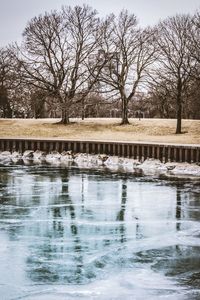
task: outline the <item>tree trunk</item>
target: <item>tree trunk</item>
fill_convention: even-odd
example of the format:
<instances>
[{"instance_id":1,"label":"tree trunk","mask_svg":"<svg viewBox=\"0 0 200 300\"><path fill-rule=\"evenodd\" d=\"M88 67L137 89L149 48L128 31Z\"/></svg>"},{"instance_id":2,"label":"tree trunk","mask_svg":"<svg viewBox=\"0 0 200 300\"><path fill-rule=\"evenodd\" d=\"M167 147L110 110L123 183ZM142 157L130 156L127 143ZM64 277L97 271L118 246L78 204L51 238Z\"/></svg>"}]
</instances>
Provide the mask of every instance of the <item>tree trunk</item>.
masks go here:
<instances>
[{"instance_id":1,"label":"tree trunk","mask_svg":"<svg viewBox=\"0 0 200 300\"><path fill-rule=\"evenodd\" d=\"M69 113L66 107L63 107L62 110L62 116L61 123L67 125L65 124L69 124Z\"/></svg>"},{"instance_id":2,"label":"tree trunk","mask_svg":"<svg viewBox=\"0 0 200 300\"><path fill-rule=\"evenodd\" d=\"M182 96L181 98L182 86L180 81L178 82L177 91L177 110L176 115L177 121L176 130L176 134L181 134L182 120L182 98L181 100Z\"/></svg>"},{"instance_id":3,"label":"tree trunk","mask_svg":"<svg viewBox=\"0 0 200 300\"><path fill-rule=\"evenodd\" d=\"M182 120L182 105L180 102L177 108L177 121L176 130L176 134L181 134Z\"/></svg>"},{"instance_id":4,"label":"tree trunk","mask_svg":"<svg viewBox=\"0 0 200 300\"><path fill-rule=\"evenodd\" d=\"M81 117L83 121L85 118L85 102L83 98L81 105L82 103L82 106Z\"/></svg>"},{"instance_id":5,"label":"tree trunk","mask_svg":"<svg viewBox=\"0 0 200 300\"><path fill-rule=\"evenodd\" d=\"M126 97L124 97L126 96L122 97L122 116L121 125L124 125L129 124L128 117L128 101Z\"/></svg>"}]
</instances>

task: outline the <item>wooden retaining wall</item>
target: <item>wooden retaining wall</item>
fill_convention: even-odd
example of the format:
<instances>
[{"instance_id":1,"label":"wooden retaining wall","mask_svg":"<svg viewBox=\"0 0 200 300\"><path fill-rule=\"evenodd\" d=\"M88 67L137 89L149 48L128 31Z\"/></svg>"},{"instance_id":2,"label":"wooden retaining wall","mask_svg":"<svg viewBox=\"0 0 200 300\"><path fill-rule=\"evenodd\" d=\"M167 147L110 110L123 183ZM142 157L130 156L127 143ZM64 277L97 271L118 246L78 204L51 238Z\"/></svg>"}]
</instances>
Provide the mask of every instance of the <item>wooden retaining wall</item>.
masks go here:
<instances>
[{"instance_id":1,"label":"wooden retaining wall","mask_svg":"<svg viewBox=\"0 0 200 300\"><path fill-rule=\"evenodd\" d=\"M126 142L104 141L96 141L62 140L55 139L51 140L29 139L1 138L0 139L0 151L18 151L22 153L26 150L41 150L46 152L57 151L59 152L71 150L75 153L105 154L131 158L138 159L142 161L148 158L152 158L161 160L163 162L173 161L174 162L200 162L200 145L188 145L166 144L147 143L137 142Z\"/></svg>"}]
</instances>

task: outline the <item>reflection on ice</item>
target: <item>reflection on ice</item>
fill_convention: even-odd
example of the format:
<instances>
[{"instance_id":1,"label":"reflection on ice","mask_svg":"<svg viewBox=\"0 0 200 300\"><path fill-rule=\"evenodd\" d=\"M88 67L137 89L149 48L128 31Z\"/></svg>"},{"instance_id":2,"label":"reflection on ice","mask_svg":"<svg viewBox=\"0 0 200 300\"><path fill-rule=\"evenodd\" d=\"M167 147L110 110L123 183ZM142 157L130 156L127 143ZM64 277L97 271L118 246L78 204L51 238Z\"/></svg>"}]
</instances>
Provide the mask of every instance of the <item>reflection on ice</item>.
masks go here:
<instances>
[{"instance_id":1,"label":"reflection on ice","mask_svg":"<svg viewBox=\"0 0 200 300\"><path fill-rule=\"evenodd\" d=\"M153 299L198 299L200 284L200 239L199 222L200 218L199 189L199 183L186 182L182 184L178 182L155 181L121 175L70 169L43 166L15 167L0 167L0 238L1 242L0 253L0 291L5 300L10 299Z\"/></svg>"}]
</instances>

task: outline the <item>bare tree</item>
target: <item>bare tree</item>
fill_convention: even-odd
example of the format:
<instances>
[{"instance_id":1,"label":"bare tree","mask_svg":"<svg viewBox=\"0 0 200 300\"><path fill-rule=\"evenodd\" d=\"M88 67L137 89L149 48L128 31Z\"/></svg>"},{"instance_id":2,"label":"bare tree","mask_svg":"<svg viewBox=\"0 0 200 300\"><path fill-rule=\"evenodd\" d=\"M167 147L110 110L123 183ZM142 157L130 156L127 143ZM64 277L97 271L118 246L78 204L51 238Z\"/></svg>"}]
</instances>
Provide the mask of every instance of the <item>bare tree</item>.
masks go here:
<instances>
[{"instance_id":1,"label":"bare tree","mask_svg":"<svg viewBox=\"0 0 200 300\"><path fill-rule=\"evenodd\" d=\"M191 19L189 15L176 15L176 16L168 18L162 22L160 22L157 28L158 33L157 40L159 47L160 56L157 62L156 67L157 70L154 79L160 82L166 82L168 87L170 85L170 95L172 99L175 99L176 107L176 116L177 122L176 129L176 133L179 134L181 133L183 103L184 97L184 93L186 92L191 76L192 70L194 67L189 51L189 42L188 35L190 31L191 23Z\"/></svg>"},{"instance_id":2,"label":"bare tree","mask_svg":"<svg viewBox=\"0 0 200 300\"><path fill-rule=\"evenodd\" d=\"M118 96L122 104L122 117L121 124L128 124L128 109L129 103L133 98L140 83L144 81L148 69L155 59L154 52L155 54L156 46L154 39L154 32L149 28L142 30L138 28L136 16L133 14L129 14L127 10L122 10L117 18L113 15L108 16L104 23L104 42L102 45L102 55L107 58L107 63L101 74L101 82L104 83L103 88L104 89Z\"/></svg>"},{"instance_id":3,"label":"bare tree","mask_svg":"<svg viewBox=\"0 0 200 300\"><path fill-rule=\"evenodd\" d=\"M100 39L100 21L97 16L97 12L86 5L82 7L77 6L73 8L69 7L63 7L61 12L56 12L46 13L42 16L36 17L30 21L23 34L24 38L21 54L21 61L26 75L26 79L28 83L48 93L48 95L57 99L62 113L62 123L67 124L69 121L69 113L70 109L77 100L77 95L80 102L91 91L98 77L101 67L97 61L92 66L89 62L88 57L92 54L98 53L98 43Z\"/></svg>"},{"instance_id":4,"label":"bare tree","mask_svg":"<svg viewBox=\"0 0 200 300\"><path fill-rule=\"evenodd\" d=\"M6 48L1 48L0 51L0 105L2 109L3 113L3 117L11 117L14 112L15 108L15 100L17 93L17 91L21 83L20 72L20 70L17 62L14 55L13 56L13 51L12 47L8 47Z\"/></svg>"},{"instance_id":5,"label":"bare tree","mask_svg":"<svg viewBox=\"0 0 200 300\"><path fill-rule=\"evenodd\" d=\"M8 49L2 48L0 50L0 106L2 110L3 114L3 117L10 117L12 116L12 112L8 96L8 91L11 85L11 70L10 57Z\"/></svg>"}]
</instances>

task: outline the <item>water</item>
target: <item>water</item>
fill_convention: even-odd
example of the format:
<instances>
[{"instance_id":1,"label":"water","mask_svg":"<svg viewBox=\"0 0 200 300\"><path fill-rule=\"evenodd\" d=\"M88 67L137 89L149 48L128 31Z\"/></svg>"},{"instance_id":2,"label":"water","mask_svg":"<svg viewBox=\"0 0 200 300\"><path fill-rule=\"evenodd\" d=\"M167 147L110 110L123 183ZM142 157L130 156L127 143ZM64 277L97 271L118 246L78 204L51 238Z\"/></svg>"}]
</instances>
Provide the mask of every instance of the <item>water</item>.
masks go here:
<instances>
[{"instance_id":1,"label":"water","mask_svg":"<svg viewBox=\"0 0 200 300\"><path fill-rule=\"evenodd\" d=\"M80 299L99 299L103 300L116 299L181 299L200 299L200 183L196 181L167 181L149 177L136 177L126 174L113 174L102 171L86 171L73 168L62 168L47 166L0 166L0 300L25 299L29 300Z\"/></svg>"}]
</instances>

